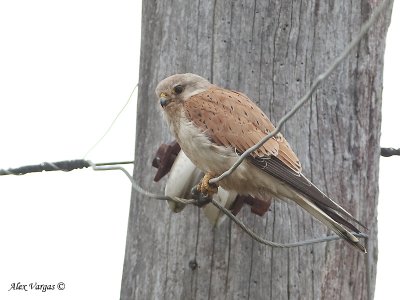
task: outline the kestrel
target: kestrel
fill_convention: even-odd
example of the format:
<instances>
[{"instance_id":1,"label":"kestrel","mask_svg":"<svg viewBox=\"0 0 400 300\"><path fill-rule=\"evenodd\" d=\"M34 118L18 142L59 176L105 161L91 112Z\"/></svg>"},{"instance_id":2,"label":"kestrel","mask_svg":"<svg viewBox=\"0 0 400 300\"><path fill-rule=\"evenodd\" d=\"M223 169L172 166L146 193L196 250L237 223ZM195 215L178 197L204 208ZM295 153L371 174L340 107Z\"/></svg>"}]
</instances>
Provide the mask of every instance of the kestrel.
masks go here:
<instances>
[{"instance_id":1,"label":"kestrel","mask_svg":"<svg viewBox=\"0 0 400 300\"><path fill-rule=\"evenodd\" d=\"M210 179L221 174L230 168L237 160L239 155L258 142L276 128L257 105L242 93L218 87L198 75L188 73L173 75L161 81L156 88L156 94L169 127L184 152L189 158L205 175L198 188L202 192L210 195L217 190L209 183ZM217 183L226 190L232 190L242 195L250 195L261 199L268 198L272 195L280 199L289 199L295 202L321 222L327 226L347 242L364 252L367 250L350 231L360 233L358 229L345 218L355 222L362 226L353 216L323 193L303 175L301 165L299 160L282 134L280 132L266 142L257 150L251 153L233 173Z\"/></svg>"}]
</instances>

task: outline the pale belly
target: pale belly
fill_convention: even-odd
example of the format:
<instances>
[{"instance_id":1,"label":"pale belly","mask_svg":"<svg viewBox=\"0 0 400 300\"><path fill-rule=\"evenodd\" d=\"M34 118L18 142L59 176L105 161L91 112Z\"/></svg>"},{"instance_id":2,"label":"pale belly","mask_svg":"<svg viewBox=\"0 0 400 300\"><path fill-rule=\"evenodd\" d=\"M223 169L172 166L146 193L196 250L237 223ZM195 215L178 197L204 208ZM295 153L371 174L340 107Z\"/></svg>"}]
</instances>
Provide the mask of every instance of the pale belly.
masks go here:
<instances>
[{"instance_id":1,"label":"pale belly","mask_svg":"<svg viewBox=\"0 0 400 300\"><path fill-rule=\"evenodd\" d=\"M229 169L238 159L238 155L232 149L213 144L199 129L188 122L181 124L174 133L183 151L196 166L205 173L207 172L217 176ZM282 182L260 170L249 162L246 159L232 174L224 179L219 183L224 189L233 190L243 195L248 194L258 197L262 197L266 194L292 196Z\"/></svg>"}]
</instances>

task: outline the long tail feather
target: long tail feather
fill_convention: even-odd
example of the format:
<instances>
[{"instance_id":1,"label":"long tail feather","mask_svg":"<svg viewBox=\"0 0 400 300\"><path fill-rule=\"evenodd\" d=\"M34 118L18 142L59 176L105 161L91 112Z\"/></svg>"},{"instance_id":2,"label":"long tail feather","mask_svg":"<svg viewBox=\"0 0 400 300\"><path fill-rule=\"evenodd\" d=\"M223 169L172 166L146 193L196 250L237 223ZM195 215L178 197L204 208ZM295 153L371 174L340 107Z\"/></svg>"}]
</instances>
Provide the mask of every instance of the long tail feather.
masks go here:
<instances>
[{"instance_id":1,"label":"long tail feather","mask_svg":"<svg viewBox=\"0 0 400 300\"><path fill-rule=\"evenodd\" d=\"M327 226L347 242L361 251L366 253L366 249L360 242L358 238L356 237L344 227L336 221L320 208L312 202L303 196L298 193L296 199L292 199L304 209L312 215L321 222Z\"/></svg>"}]
</instances>

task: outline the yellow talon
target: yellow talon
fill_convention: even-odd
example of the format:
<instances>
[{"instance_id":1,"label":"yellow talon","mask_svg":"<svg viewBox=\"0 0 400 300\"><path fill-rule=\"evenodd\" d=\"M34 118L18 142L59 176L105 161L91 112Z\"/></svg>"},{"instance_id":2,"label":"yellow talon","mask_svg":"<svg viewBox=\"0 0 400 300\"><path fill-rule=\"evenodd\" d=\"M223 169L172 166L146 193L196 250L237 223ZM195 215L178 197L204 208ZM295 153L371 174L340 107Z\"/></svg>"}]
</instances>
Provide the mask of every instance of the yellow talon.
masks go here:
<instances>
[{"instance_id":1,"label":"yellow talon","mask_svg":"<svg viewBox=\"0 0 400 300\"><path fill-rule=\"evenodd\" d=\"M208 172L204 175L204 176L200 182L197 187L197 190L203 194L209 196L207 197L212 197L218 190L218 186L214 184L210 184L209 182L214 176L212 173Z\"/></svg>"}]
</instances>

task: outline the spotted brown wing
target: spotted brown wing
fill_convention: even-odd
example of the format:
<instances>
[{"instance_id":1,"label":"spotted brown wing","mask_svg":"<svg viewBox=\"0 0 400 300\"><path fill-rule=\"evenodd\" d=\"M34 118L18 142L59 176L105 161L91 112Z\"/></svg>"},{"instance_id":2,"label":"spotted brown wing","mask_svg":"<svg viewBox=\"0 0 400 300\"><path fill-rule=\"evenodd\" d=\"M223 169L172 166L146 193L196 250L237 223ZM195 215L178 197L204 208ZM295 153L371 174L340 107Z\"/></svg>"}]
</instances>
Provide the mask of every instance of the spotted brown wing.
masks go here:
<instances>
[{"instance_id":1,"label":"spotted brown wing","mask_svg":"<svg viewBox=\"0 0 400 300\"><path fill-rule=\"evenodd\" d=\"M242 153L260 141L260 140L276 128L258 106L255 105L248 97L241 93L218 88L213 88L193 96L184 102L184 106L186 115L193 123L204 131L209 138L217 144L232 148L234 150ZM257 150L250 155L254 158L261 158L273 156L277 158L290 169L298 174L301 174L301 165L297 157L283 136L279 134L266 142Z\"/></svg>"},{"instance_id":2,"label":"spotted brown wing","mask_svg":"<svg viewBox=\"0 0 400 300\"><path fill-rule=\"evenodd\" d=\"M184 102L184 107L187 118L204 131L209 138L216 144L234 149L240 155L276 128L261 110L244 94L219 88L212 88L206 91L193 96ZM345 216L365 227L349 213L324 194L301 173L301 164L282 134L278 134L266 142L248 158L252 163L265 172L288 184L300 193L306 196L334 220L354 231L359 232L354 226L342 217Z\"/></svg>"}]
</instances>

